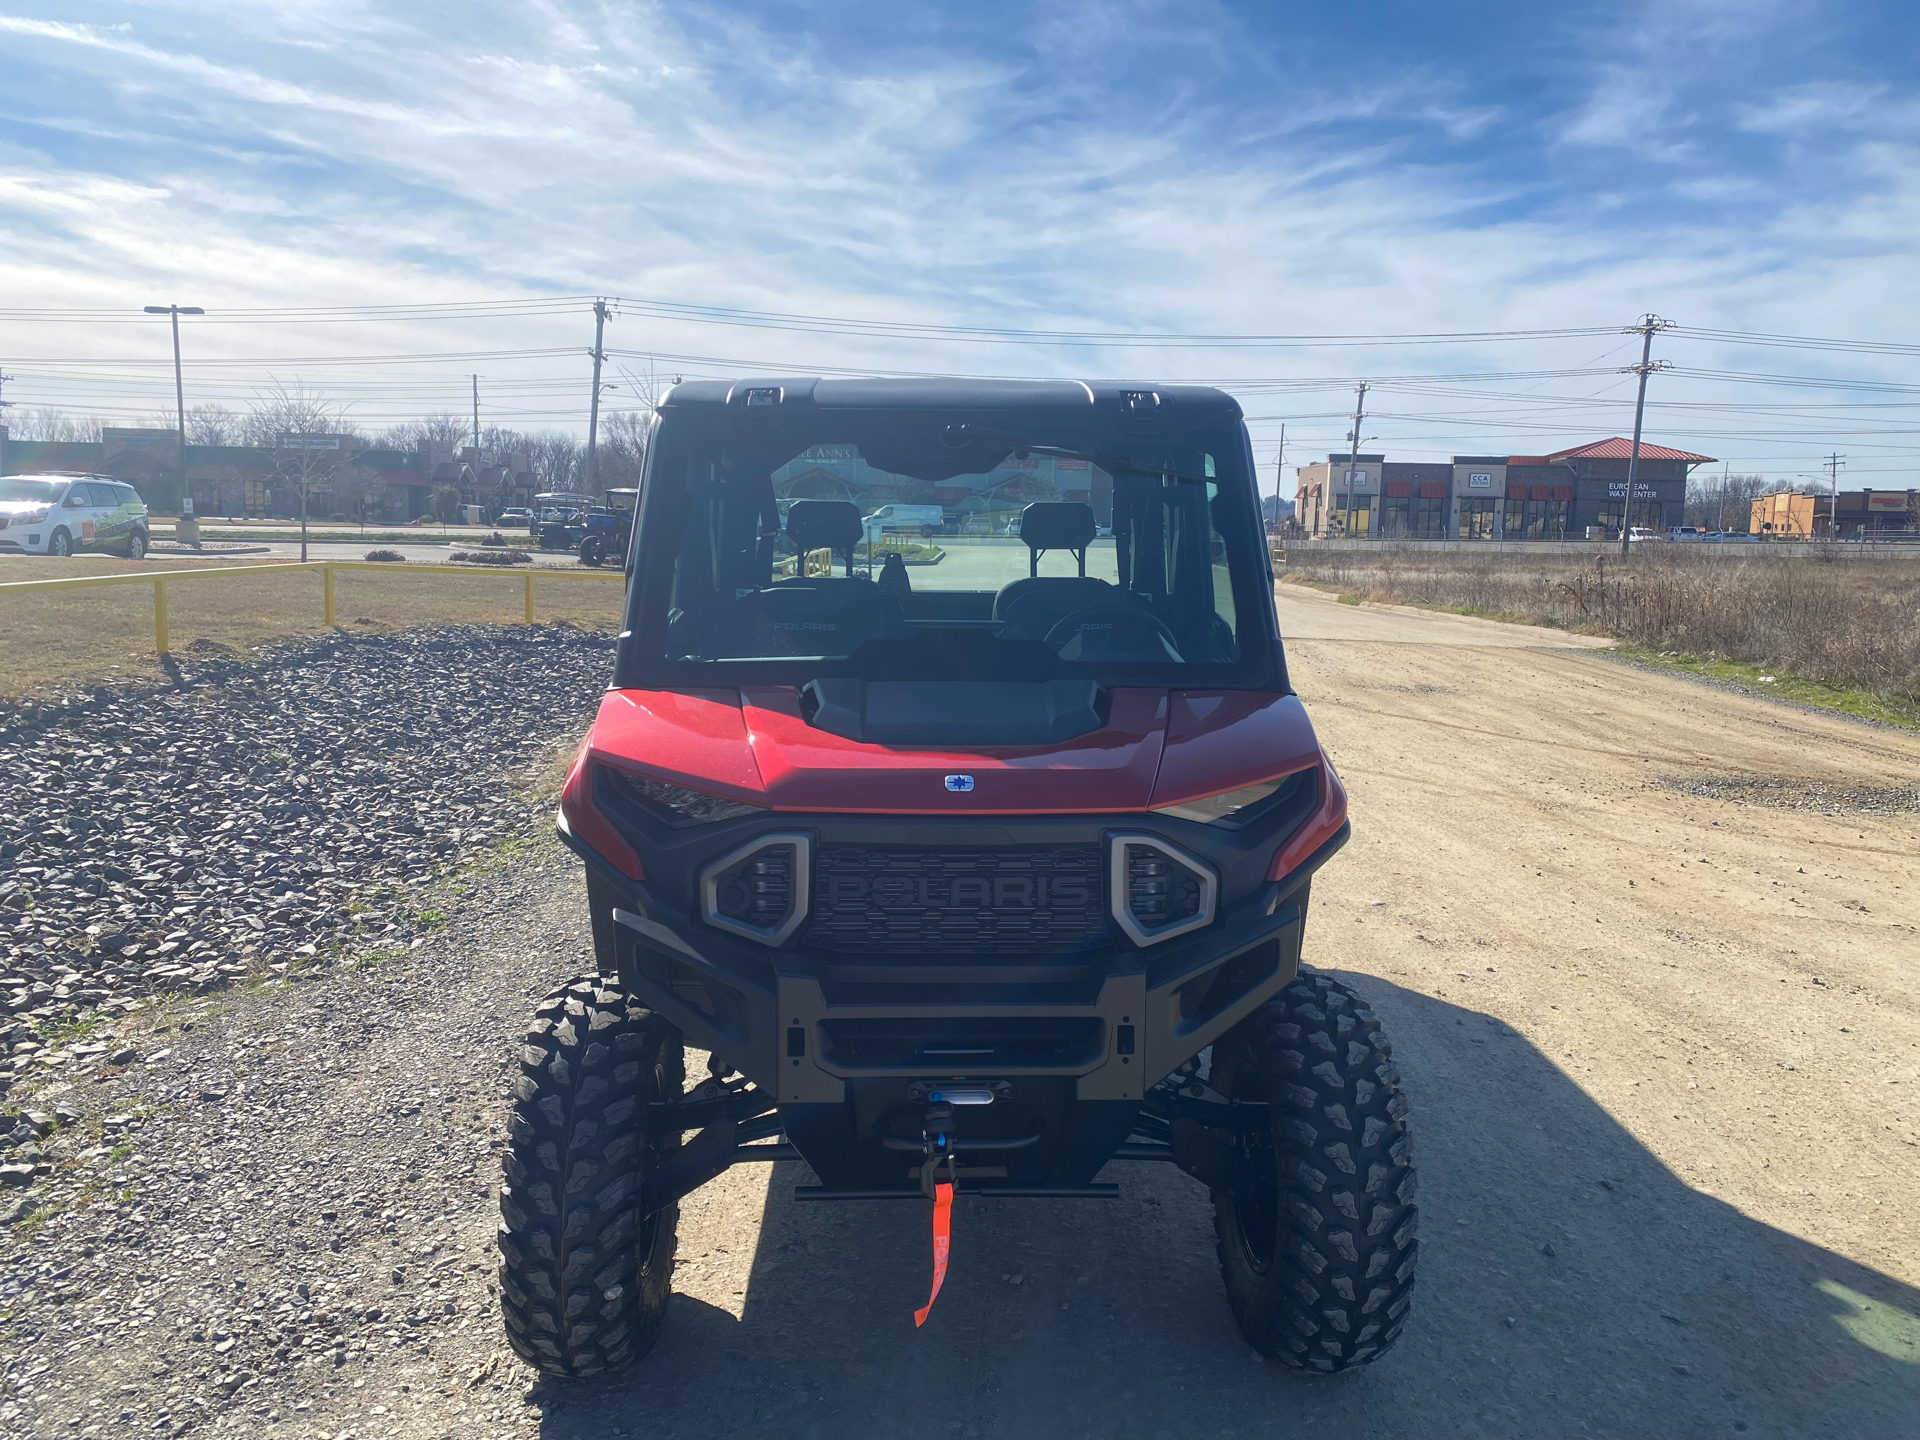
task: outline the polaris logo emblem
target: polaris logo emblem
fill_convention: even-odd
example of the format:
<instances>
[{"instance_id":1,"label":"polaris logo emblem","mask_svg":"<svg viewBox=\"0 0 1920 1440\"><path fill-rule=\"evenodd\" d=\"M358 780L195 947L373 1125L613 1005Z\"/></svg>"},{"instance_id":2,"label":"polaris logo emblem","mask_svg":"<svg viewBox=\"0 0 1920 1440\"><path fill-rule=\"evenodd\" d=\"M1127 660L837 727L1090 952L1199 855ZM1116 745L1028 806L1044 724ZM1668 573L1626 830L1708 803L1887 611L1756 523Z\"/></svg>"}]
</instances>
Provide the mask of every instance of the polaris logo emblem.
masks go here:
<instances>
[{"instance_id":1,"label":"polaris logo emblem","mask_svg":"<svg viewBox=\"0 0 1920 1440\"><path fill-rule=\"evenodd\" d=\"M974 788L974 777L966 774L954 774L945 776L944 781L945 788L950 792L971 792Z\"/></svg>"},{"instance_id":2,"label":"polaris logo emblem","mask_svg":"<svg viewBox=\"0 0 1920 1440\"><path fill-rule=\"evenodd\" d=\"M989 910L1002 913L1083 911L1096 897L1087 877L1068 874L1056 876L964 876L945 881L926 876L884 875L873 879L852 875L838 875L826 880L822 899L834 909L864 903L889 912L974 911Z\"/></svg>"}]
</instances>

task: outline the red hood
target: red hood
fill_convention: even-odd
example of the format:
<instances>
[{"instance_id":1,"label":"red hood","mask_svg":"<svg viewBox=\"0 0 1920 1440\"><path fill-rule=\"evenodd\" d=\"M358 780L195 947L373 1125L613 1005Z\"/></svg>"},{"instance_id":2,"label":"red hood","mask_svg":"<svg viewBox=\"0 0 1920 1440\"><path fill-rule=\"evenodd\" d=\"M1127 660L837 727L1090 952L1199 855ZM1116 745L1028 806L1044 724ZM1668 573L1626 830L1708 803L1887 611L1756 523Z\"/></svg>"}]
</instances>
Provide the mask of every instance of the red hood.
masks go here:
<instances>
[{"instance_id":1,"label":"red hood","mask_svg":"<svg viewBox=\"0 0 1920 1440\"><path fill-rule=\"evenodd\" d=\"M790 686L686 692L624 690L607 692L585 748L597 759L704 791L784 810L868 813L1131 813L1232 788L1303 768L1319 760L1318 746L1298 700L1291 696L1114 689L1106 726L1055 746L977 750L896 749L858 742L808 726ZM971 775L970 791L948 791L945 776Z\"/></svg>"}]
</instances>

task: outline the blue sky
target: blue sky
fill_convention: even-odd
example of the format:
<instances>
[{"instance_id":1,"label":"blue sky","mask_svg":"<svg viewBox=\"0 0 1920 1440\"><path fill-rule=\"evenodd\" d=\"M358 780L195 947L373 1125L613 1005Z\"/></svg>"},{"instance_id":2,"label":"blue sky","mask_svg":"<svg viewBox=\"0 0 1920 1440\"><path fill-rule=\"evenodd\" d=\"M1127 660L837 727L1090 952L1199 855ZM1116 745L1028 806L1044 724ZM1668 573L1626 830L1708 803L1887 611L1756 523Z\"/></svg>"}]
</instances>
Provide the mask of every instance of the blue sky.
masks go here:
<instances>
[{"instance_id":1,"label":"blue sky","mask_svg":"<svg viewBox=\"0 0 1920 1440\"><path fill-rule=\"evenodd\" d=\"M350 4L0 2L0 306L109 309L175 299L208 307L383 304L596 293L778 311L963 325L1137 332L1327 334L1487 331L1624 324L1650 309L1699 327L1911 342L1920 304L1920 19L1909 4L1388 5L1064 4ZM630 367L709 374L734 361L856 368L1221 379L1237 386L1269 454L1282 418L1307 451L1337 445L1352 377L1381 377L1378 447L1411 459L1465 450L1539 450L1625 429L1622 340L1584 336L1517 344L1209 349L980 345L699 325L626 314L609 333ZM236 363L191 377L202 395L235 403L267 375L335 387L367 424L419 409L461 409L470 370L515 424L572 423L585 402L579 355L328 369L314 357L584 346L585 309L507 321L285 326L202 323L190 353ZM1659 397L1738 409L1654 413L1653 431L1746 469L1791 474L1837 444L1859 471L1913 470L1920 452L1903 395L1683 377L1656 380ZM136 367L77 372L34 361L151 357L165 340L136 326L5 322L0 344L11 399L113 413L161 403L171 375ZM1661 352L1692 368L1920 384L1912 356L1761 350L1668 339ZM1398 376L1607 372L1483 381L1395 390Z\"/></svg>"}]
</instances>

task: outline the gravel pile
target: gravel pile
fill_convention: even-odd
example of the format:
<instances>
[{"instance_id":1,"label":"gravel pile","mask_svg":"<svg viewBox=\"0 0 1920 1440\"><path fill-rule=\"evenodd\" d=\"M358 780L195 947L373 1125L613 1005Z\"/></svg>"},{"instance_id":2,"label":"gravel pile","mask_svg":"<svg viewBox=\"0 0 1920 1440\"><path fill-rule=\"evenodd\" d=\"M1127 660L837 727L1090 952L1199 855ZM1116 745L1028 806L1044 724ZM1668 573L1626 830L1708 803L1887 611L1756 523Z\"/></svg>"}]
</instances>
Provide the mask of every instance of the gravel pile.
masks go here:
<instances>
[{"instance_id":1,"label":"gravel pile","mask_svg":"<svg viewBox=\"0 0 1920 1440\"><path fill-rule=\"evenodd\" d=\"M527 1399L532 1375L505 1351L492 1279L502 1129L516 1044L538 995L593 965L580 868L540 816L539 835L508 864L440 887L459 901L427 943L375 966L337 966L308 984L279 983L153 1007L115 1027L139 1043L135 1061L85 1078L73 1071L36 1077L17 1105L53 1172L27 1189L0 1191L0 1437L237 1435L309 1440L534 1436L542 1427Z\"/></svg>"},{"instance_id":2,"label":"gravel pile","mask_svg":"<svg viewBox=\"0 0 1920 1440\"><path fill-rule=\"evenodd\" d=\"M564 627L465 626L300 643L259 658L190 662L173 690L109 693L0 712L0 1054L0 1094L20 1075L45 1067L125 1063L120 1047L83 1037L87 1021L114 1017L155 992L202 993L250 976L416 942L419 920L407 887L525 828L528 802L508 784L508 773L586 722L610 671L613 637Z\"/></svg>"},{"instance_id":3,"label":"gravel pile","mask_svg":"<svg viewBox=\"0 0 1920 1440\"><path fill-rule=\"evenodd\" d=\"M1882 815L1920 811L1920 786L1898 787L1843 785L1803 778L1759 776L1667 776L1660 783L1679 792L1704 798L1727 800L1763 807L1834 815Z\"/></svg>"}]
</instances>

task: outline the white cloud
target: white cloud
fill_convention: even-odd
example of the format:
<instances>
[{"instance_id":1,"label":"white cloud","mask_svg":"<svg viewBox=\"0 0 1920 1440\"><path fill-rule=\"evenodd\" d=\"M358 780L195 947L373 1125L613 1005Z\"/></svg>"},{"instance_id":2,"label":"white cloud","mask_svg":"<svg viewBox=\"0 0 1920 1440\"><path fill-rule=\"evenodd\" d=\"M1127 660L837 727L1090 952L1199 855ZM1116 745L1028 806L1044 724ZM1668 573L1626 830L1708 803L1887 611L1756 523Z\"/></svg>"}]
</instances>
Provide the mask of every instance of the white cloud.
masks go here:
<instances>
[{"instance_id":1,"label":"white cloud","mask_svg":"<svg viewBox=\"0 0 1920 1440\"><path fill-rule=\"evenodd\" d=\"M1095 31L1052 23L1038 38L1059 87L1024 88L1014 61L936 48L868 66L855 54L764 33L746 18L545 3L529 10L386 14L307 3L282 10L184 3L115 28L0 17L20 51L110 98L84 127L57 119L41 135L64 155L0 154L0 283L23 303L134 307L173 295L209 308L599 292L776 310L1002 325L1284 333L1431 332L1625 322L1650 307L1702 326L1887 335L1920 305L1912 259L1917 178L1895 149L1835 152L1865 182L1852 197L1771 204L1767 176L1699 171L1698 110L1669 76L1601 66L1566 86L1576 110L1551 124L1567 153L1624 150L1678 170L1569 193L1443 148L1416 164L1408 137L1423 125L1441 147L1482 139L1517 119L1510 104L1467 105L1437 76L1285 92L1285 103L1239 110L1229 98L1124 94L1101 86L1099 60L1154 8L1094 9ZM610 334L618 347L783 363L1037 373L1300 376L1567 365L1605 348L1601 340L1504 352L1024 350L712 328L624 316ZM588 333L584 314L489 327L199 328L195 352L266 360L323 353L576 346L564 360L393 368L391 395L368 394L362 409L418 407L422 373L446 379L450 404L471 369L572 383ZM1848 116L1846 98L1811 85L1741 113L1749 131L1782 116ZM135 344L134 331L34 334L38 353ZM1197 23L1182 31L1183 53L1204 56L1235 36ZM1704 34L1734 36L1742 24L1726 7L1695 13ZM1734 224L1689 207L1753 205Z\"/></svg>"}]
</instances>

